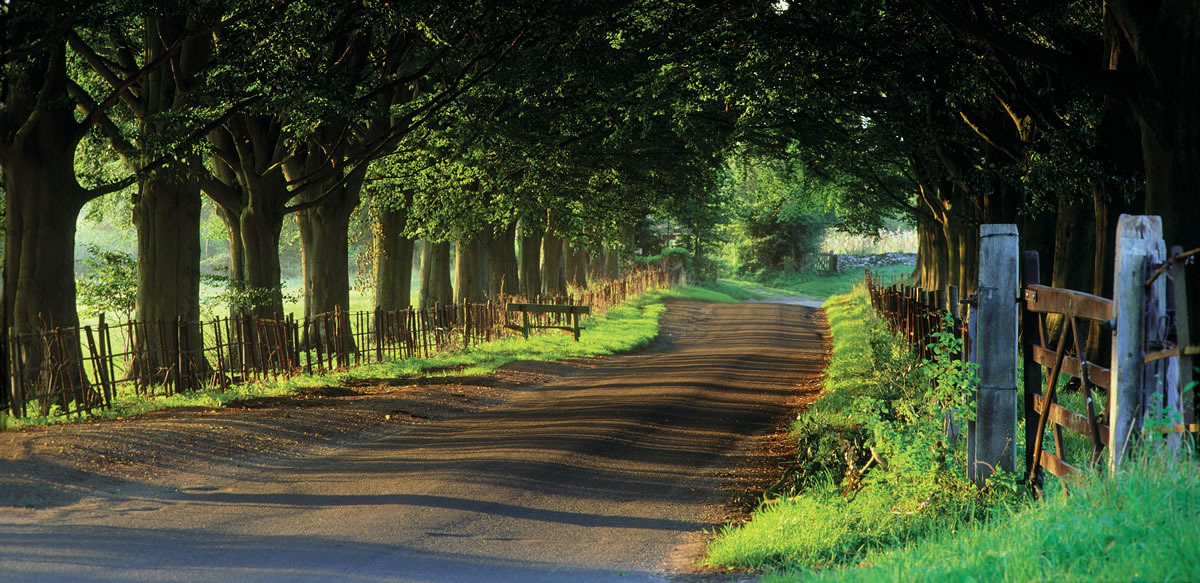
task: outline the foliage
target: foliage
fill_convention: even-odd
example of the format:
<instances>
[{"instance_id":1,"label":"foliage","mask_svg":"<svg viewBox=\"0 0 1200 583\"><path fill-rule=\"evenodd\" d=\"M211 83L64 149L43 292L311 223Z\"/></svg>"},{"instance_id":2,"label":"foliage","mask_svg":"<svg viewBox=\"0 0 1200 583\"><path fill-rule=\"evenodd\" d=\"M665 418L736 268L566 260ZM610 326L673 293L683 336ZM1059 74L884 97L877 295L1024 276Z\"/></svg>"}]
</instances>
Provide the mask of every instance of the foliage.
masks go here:
<instances>
[{"instance_id":1,"label":"foliage","mask_svg":"<svg viewBox=\"0 0 1200 583\"><path fill-rule=\"evenodd\" d=\"M784 497L766 501L746 525L725 527L710 545L706 563L720 566L814 570L856 564L868 555L965 528L1013 502L1015 492L998 484L981 490L966 480L961 467L953 468L951 451L944 441L944 411L961 405L961 391L973 372L954 363L950 356L958 349L953 336L938 338L938 358L932 363L918 363L904 342L890 334L883 322L873 314L864 286L858 285L851 293L833 297L824 304L833 336L833 350L822 397L802 413L794 424L792 436L798 441L798 457L788 490L778 490Z\"/></svg>"},{"instance_id":2,"label":"foliage","mask_svg":"<svg viewBox=\"0 0 1200 583\"><path fill-rule=\"evenodd\" d=\"M224 306L232 313L249 313L260 307L269 306L278 298L282 298L283 302L293 303L299 301L299 296L286 292L286 285L281 282L279 286L270 288L250 286L241 281L231 278L225 273L201 274L201 281L211 288L217 290L204 297L204 311L213 314L218 306Z\"/></svg>"},{"instance_id":3,"label":"foliage","mask_svg":"<svg viewBox=\"0 0 1200 583\"><path fill-rule=\"evenodd\" d=\"M81 261L84 269L83 277L77 281L77 292L78 302L82 305L81 314L90 317L95 317L102 313L119 314L126 320L131 319L136 308L137 272L137 261L131 254L120 251L103 250L94 245L87 245L89 256Z\"/></svg>"},{"instance_id":4,"label":"foliage","mask_svg":"<svg viewBox=\"0 0 1200 583\"><path fill-rule=\"evenodd\" d=\"M949 312L942 319L947 329L933 334L934 340L931 344L935 357L933 361L925 361L902 383L893 383L897 398L889 399L867 396L858 397L853 403L852 416L871 433L870 449L880 462L880 467L873 469L863 480L868 486L887 488L900 497L920 505L927 505L942 493L945 474L953 470L962 472L964 468L952 468L953 446L947 439L948 423L973 422L975 413L970 398L978 381L975 371L977 364L964 362L958 357L962 352L962 340L949 330L954 322Z\"/></svg>"},{"instance_id":5,"label":"foliage","mask_svg":"<svg viewBox=\"0 0 1200 583\"><path fill-rule=\"evenodd\" d=\"M758 288L772 295L794 296L798 295L824 301L832 296L849 293L855 285L863 279L864 269L846 269L834 274L827 275L811 272L787 272L768 270L753 274L746 274L737 279L729 280L734 284ZM872 272L886 278L902 277L911 274L913 270L912 266L900 265L874 268Z\"/></svg>"},{"instance_id":6,"label":"foliage","mask_svg":"<svg viewBox=\"0 0 1200 583\"><path fill-rule=\"evenodd\" d=\"M715 281L721 275L723 266L710 257L703 257L697 258L693 253L683 248L671 247L662 250L661 254L635 259L639 265L660 267L668 270L677 269L683 269L688 275L690 279L699 282L708 282Z\"/></svg>"},{"instance_id":7,"label":"foliage","mask_svg":"<svg viewBox=\"0 0 1200 583\"><path fill-rule=\"evenodd\" d=\"M766 270L794 271L805 267L809 256L819 250L826 228L831 222L806 186L803 172L799 159L774 159L760 157L744 152L729 158L721 187L731 209L733 233L730 254L738 273L759 272Z\"/></svg>"}]
</instances>

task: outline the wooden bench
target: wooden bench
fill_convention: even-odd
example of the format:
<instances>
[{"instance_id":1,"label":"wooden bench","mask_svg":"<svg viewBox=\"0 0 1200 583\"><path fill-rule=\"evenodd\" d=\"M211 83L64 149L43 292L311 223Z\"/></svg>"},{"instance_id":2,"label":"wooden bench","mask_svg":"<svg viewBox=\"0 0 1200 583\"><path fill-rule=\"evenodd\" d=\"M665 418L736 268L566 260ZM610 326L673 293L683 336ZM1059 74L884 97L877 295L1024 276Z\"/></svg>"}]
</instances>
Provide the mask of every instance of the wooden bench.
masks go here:
<instances>
[{"instance_id":1,"label":"wooden bench","mask_svg":"<svg viewBox=\"0 0 1200 583\"><path fill-rule=\"evenodd\" d=\"M528 339L530 329L559 329L573 333L575 341L579 341L580 333L583 328L580 324L580 316L590 314L590 306L576 305L509 303L506 308L510 312L519 311L522 315L522 322L520 326L505 323L505 327L523 332L524 339ZM572 325L568 326L531 324L529 318L530 313L566 314L571 316Z\"/></svg>"}]
</instances>

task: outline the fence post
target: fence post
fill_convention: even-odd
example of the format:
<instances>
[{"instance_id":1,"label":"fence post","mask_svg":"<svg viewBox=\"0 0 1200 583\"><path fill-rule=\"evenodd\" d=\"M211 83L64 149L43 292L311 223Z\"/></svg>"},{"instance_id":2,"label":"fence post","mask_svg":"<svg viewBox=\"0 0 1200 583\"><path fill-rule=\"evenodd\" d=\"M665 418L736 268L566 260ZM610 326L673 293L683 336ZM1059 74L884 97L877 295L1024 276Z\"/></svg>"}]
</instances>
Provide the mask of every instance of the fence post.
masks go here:
<instances>
[{"instance_id":1,"label":"fence post","mask_svg":"<svg viewBox=\"0 0 1200 583\"><path fill-rule=\"evenodd\" d=\"M1022 334L1021 351L1023 362L1023 369L1025 425L1024 431L1025 443L1025 467L1027 480L1040 488L1043 481L1040 465L1036 475L1028 475L1029 469L1034 467L1035 457L1034 446L1036 442L1038 418L1039 413L1034 406L1034 396L1042 385L1042 369L1034 360L1034 345L1041 342L1039 315L1022 310L1021 317ZM1024 251L1022 258L1022 286L1040 283L1040 259L1037 251Z\"/></svg>"},{"instance_id":2,"label":"fence post","mask_svg":"<svg viewBox=\"0 0 1200 583\"><path fill-rule=\"evenodd\" d=\"M1173 284L1177 346L1179 347L1177 385L1181 393L1184 424L1188 426L1196 423L1196 402L1194 393L1195 389L1191 387L1193 380L1193 356L1188 354L1185 349L1192 344L1189 323L1188 297L1185 268L1186 260L1176 257L1185 250L1179 246L1173 246L1170 251L1170 255L1175 258L1172 266L1174 277Z\"/></svg>"},{"instance_id":3,"label":"fence post","mask_svg":"<svg viewBox=\"0 0 1200 583\"><path fill-rule=\"evenodd\" d=\"M1116 255L1114 271L1114 323L1112 335L1111 387L1109 394L1109 466L1111 471L1120 465L1127 452L1129 438L1141 430L1142 384L1145 367L1143 359L1143 338L1145 323L1143 310L1148 257L1153 255L1162 233L1161 218L1156 216L1123 215L1118 220L1116 243Z\"/></svg>"},{"instance_id":4,"label":"fence post","mask_svg":"<svg viewBox=\"0 0 1200 583\"><path fill-rule=\"evenodd\" d=\"M977 295L976 360L978 364L979 386L976 393L976 422L969 427L969 440L975 445L968 460L968 476L980 485L997 469L1013 472L1016 466L1017 395L1016 388L1017 350L1017 307L1019 260L1019 246L1016 226L1012 224L988 224L980 226L980 269Z\"/></svg>"}]
</instances>

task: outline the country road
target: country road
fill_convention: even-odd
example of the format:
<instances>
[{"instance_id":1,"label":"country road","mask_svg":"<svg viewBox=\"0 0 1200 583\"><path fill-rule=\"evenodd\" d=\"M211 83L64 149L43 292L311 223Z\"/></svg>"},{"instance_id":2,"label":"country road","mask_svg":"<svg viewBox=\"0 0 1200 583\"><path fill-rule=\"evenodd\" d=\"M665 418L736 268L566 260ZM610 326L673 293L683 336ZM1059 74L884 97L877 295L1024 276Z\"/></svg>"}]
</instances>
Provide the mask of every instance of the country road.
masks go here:
<instances>
[{"instance_id":1,"label":"country road","mask_svg":"<svg viewBox=\"0 0 1200 583\"><path fill-rule=\"evenodd\" d=\"M352 437L275 457L211 459L140 480L107 478L66 502L0 509L0 581L497 581L670 581L689 569L704 530L715 527L722 477L744 461L749 438L777 427L795 409L800 393L813 394L828 352L824 317L812 307L774 303L715 304L672 300L658 341L638 353L588 360L547 382L521 386L491 405L465 414L416 424L381 424ZM23 467L0 460L0 469L10 473ZM99 480L81 470L76 479L87 484Z\"/></svg>"}]
</instances>

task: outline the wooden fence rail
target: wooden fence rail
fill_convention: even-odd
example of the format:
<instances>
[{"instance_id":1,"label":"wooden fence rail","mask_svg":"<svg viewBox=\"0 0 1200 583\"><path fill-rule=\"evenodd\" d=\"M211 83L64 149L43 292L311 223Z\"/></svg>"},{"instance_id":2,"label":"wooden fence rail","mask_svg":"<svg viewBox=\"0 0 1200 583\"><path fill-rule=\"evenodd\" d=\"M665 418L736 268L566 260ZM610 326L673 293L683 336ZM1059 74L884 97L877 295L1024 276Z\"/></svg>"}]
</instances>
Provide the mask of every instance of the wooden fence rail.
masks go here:
<instances>
[{"instance_id":1,"label":"wooden fence rail","mask_svg":"<svg viewBox=\"0 0 1200 583\"><path fill-rule=\"evenodd\" d=\"M465 349L514 333L504 328L514 317L505 310L507 302L523 302L589 305L593 313L601 313L649 290L678 285L682 272L643 268L618 279L596 282L576 296L504 297L490 303L437 306L427 309L381 310L316 314L298 322L291 316L256 317L249 315L215 318L209 321L133 321L109 325L102 314L97 325L8 335L7 353L10 374L3 393L8 409L14 417L67 415L111 407L117 394L132 394L155 397L208 388L228 389L230 385L255 380L276 380L298 374L344 369L365 363L427 356L443 350ZM538 326L570 326L569 315L548 313L529 315Z\"/></svg>"},{"instance_id":2,"label":"wooden fence rail","mask_svg":"<svg viewBox=\"0 0 1200 583\"><path fill-rule=\"evenodd\" d=\"M1016 361L1008 357L1012 346L1023 354L1025 478L1039 492L1045 470L1063 479L1063 489L1082 466L1100 468L1107 452L1107 467L1116 468L1132 446L1150 432L1164 434L1166 446L1176 452L1200 431L1197 421L1197 395L1192 391L1194 358L1200 347L1192 344L1187 307L1186 266L1200 251L1173 247L1167 256L1159 218L1123 215L1118 223L1113 299L1042 285L1038 279L1039 261L1036 252L1027 252L1021 257L1020 282L1008 282L1006 272L1017 256L1013 242L989 246L983 238L1016 237L1013 225L985 225L981 227L981 270L978 297L964 301L979 317L955 323L977 349L970 350L981 371L981 384L976 395L977 419L969 437L968 464L1009 469L996 455L1012 456L1016 450L1014 429ZM923 358L943 300L930 292L898 285L882 287L868 271L867 284L874 309L895 333L906 339ZM1107 367L1088 359L1088 334L1111 334L1111 360ZM1060 377L1072 377L1083 397L1082 411L1074 411L1060 404ZM1083 435L1091 444L1082 460L1069 460L1063 429ZM1020 315L1020 336L997 331L1016 323L1007 314L1018 307ZM997 319L985 315L984 303L990 305ZM968 472L980 482L987 477ZM989 369L998 376L983 378Z\"/></svg>"}]
</instances>

